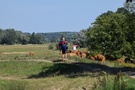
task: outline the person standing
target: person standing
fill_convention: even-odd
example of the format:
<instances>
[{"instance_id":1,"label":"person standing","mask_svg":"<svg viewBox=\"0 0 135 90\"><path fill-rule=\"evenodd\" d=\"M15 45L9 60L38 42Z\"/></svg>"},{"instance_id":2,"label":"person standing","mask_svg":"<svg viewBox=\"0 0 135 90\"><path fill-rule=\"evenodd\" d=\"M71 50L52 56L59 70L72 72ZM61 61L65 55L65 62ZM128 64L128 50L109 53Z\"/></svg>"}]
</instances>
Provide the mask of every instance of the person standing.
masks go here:
<instances>
[{"instance_id":1,"label":"person standing","mask_svg":"<svg viewBox=\"0 0 135 90\"><path fill-rule=\"evenodd\" d=\"M74 51L75 49L76 51L77 46L78 45L74 44L72 46Z\"/></svg>"},{"instance_id":2,"label":"person standing","mask_svg":"<svg viewBox=\"0 0 135 90\"><path fill-rule=\"evenodd\" d=\"M63 60L67 59L67 48L68 50L67 44L67 40L66 42L65 38L62 38L61 42L60 40L60 45L62 53L62 60L65 61Z\"/></svg>"}]
</instances>

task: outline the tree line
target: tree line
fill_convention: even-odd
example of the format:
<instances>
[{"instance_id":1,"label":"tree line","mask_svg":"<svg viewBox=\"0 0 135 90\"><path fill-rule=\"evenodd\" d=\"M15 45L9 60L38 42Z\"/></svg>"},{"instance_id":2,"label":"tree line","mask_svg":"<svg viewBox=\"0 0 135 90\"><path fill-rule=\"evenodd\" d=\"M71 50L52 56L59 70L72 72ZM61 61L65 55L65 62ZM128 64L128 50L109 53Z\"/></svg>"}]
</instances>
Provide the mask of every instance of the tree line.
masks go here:
<instances>
[{"instance_id":1,"label":"tree line","mask_svg":"<svg viewBox=\"0 0 135 90\"><path fill-rule=\"evenodd\" d=\"M6 30L0 29L0 44L3 44L1 45L5 44L9 45L18 44L43 44L45 41L44 36L40 34L37 34L33 32L32 34L28 33L23 33L20 31L14 30L16 29L4 29Z\"/></svg>"},{"instance_id":2,"label":"tree line","mask_svg":"<svg viewBox=\"0 0 135 90\"><path fill-rule=\"evenodd\" d=\"M78 32L60 32L44 33L34 33L34 31L31 35L31 33L24 33L20 31L18 31L14 29L7 29L3 30L5 29L0 29L0 43L1 45L5 44L7 45L20 44L24 44L22 45L29 44L40 44L49 43L53 43L58 42L56 41L62 37L62 36L66 37L67 41L70 43L72 41L72 37Z\"/></svg>"},{"instance_id":3,"label":"tree line","mask_svg":"<svg viewBox=\"0 0 135 90\"><path fill-rule=\"evenodd\" d=\"M61 37L65 37L66 39L69 43L72 42L72 37L79 32L52 32L48 33L39 33L45 37L46 42L52 43L57 42L58 39L61 39Z\"/></svg>"}]
</instances>

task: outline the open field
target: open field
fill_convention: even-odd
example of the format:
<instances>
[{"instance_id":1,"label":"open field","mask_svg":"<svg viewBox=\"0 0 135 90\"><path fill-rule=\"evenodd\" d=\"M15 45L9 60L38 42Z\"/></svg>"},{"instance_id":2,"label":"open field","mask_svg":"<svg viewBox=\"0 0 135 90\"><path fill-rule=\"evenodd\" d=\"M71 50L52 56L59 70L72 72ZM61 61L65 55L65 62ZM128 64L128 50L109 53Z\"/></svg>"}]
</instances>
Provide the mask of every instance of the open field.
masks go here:
<instances>
[{"instance_id":1,"label":"open field","mask_svg":"<svg viewBox=\"0 0 135 90\"><path fill-rule=\"evenodd\" d=\"M49 44L44 44L42 45L1 45L0 48L0 90L98 90L99 85L102 83L109 85L109 83L117 84L116 78L114 78L120 75L116 74L120 72L123 74L119 76L122 77L123 82L124 82L123 86L124 86L126 82L126 89L122 89L125 90L135 90L135 84L134 86L135 81L134 77L132 78L128 76L134 76L135 74L135 65L133 64L120 64L116 62L111 62L107 61L105 64L101 64L97 62L92 61L89 59L83 59L79 57L71 57L65 62L59 62L59 61L61 57L58 50L55 49L49 50L48 47ZM32 56L29 55L30 52L34 52L34 55ZM110 84L110 86L106 86L107 88L111 86ZM71 47L68 48L71 49Z\"/></svg>"}]
</instances>

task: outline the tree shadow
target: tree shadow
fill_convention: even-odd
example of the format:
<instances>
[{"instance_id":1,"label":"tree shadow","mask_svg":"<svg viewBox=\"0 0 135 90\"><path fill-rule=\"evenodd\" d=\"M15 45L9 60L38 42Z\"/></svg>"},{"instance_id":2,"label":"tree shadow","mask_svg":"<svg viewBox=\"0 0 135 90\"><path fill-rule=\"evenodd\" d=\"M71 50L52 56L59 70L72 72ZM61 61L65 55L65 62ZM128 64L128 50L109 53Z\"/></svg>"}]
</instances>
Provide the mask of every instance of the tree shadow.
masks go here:
<instances>
[{"instance_id":1,"label":"tree shadow","mask_svg":"<svg viewBox=\"0 0 135 90\"><path fill-rule=\"evenodd\" d=\"M40 72L37 74L32 75L27 78L36 78L51 77L63 75L69 78L81 77L88 76L97 77L95 76L103 75L105 73L112 74L110 75L115 75L119 72L121 72L125 74L134 75L135 75L135 68L127 67L120 67L122 68L114 67L110 67L103 64L97 63L86 63L81 62L77 63L55 63L53 66L49 67L43 67L41 72Z\"/></svg>"}]
</instances>

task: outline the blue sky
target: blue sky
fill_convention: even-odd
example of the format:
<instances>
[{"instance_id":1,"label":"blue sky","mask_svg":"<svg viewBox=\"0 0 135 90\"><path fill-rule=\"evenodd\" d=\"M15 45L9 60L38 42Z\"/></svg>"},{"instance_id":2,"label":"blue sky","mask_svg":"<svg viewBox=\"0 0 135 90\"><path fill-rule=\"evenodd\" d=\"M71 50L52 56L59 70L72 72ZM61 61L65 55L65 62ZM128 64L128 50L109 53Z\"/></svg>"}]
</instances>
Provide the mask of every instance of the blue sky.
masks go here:
<instances>
[{"instance_id":1,"label":"blue sky","mask_svg":"<svg viewBox=\"0 0 135 90\"><path fill-rule=\"evenodd\" d=\"M115 12L119 7L123 7L125 0L0 0L0 28L3 29L13 28L16 30L20 30L18 31L33 33L31 32L40 33L54 32L69 31L73 31L78 32L83 29L86 29L93 23L97 16L101 15L103 13L109 11L107 10L113 11Z\"/></svg>"}]
</instances>

